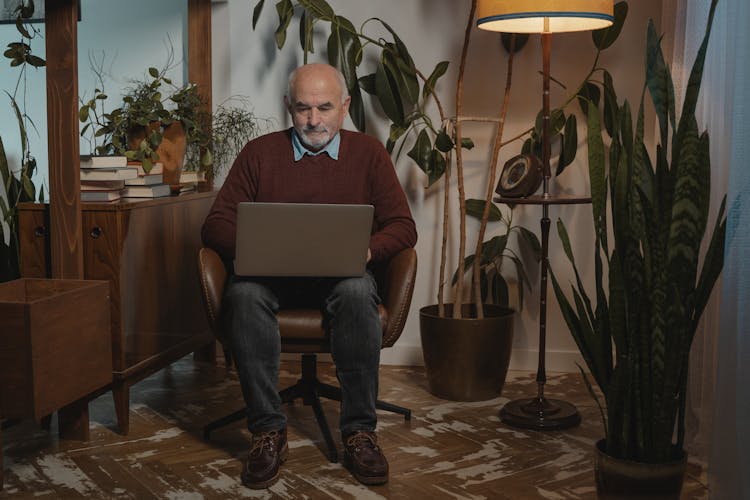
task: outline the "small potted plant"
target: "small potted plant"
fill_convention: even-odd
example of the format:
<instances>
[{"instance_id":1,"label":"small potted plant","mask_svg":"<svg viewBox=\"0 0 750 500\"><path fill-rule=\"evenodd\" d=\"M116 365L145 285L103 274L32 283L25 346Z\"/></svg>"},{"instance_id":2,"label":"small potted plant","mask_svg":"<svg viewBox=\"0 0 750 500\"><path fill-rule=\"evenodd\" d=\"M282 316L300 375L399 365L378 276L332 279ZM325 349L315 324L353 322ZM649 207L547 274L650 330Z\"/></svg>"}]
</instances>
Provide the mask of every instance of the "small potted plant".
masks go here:
<instances>
[{"instance_id":1,"label":"small potted plant","mask_svg":"<svg viewBox=\"0 0 750 500\"><path fill-rule=\"evenodd\" d=\"M141 162L144 171L148 173L157 162L163 163L164 183L178 185L189 142L199 148L202 162L211 162L210 144L204 118L204 103L195 84L189 83L178 89L166 75L166 69L159 70L151 66L148 70L150 79L134 82L122 98L122 105L108 111L104 111L104 101L109 97L101 88L95 89L93 97L82 104L79 110L79 120L87 124L80 130L83 137L93 129L94 144L101 137L102 143L94 146L97 154L117 154L126 156L129 160ZM171 93L165 92L164 88L171 89Z\"/></svg>"},{"instance_id":2,"label":"small potted plant","mask_svg":"<svg viewBox=\"0 0 750 500\"><path fill-rule=\"evenodd\" d=\"M234 96L221 103L211 114L202 109L198 114L183 122L192 120L199 125L187 128L187 139L188 145L183 175L187 172L196 173L190 181L203 180L211 184L215 177L225 173L244 146L252 139L269 130L270 120L258 117L250 107L248 99L242 96ZM179 102L182 100L173 96L173 100Z\"/></svg>"}]
</instances>

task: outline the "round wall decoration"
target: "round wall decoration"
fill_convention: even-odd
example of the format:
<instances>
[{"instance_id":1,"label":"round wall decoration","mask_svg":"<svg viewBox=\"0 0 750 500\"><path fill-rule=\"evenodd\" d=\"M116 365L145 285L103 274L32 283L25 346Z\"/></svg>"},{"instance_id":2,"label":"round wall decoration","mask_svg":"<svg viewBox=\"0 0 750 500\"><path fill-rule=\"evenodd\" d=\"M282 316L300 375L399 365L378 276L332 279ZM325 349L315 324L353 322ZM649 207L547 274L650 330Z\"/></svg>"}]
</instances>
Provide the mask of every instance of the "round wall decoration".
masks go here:
<instances>
[{"instance_id":1,"label":"round wall decoration","mask_svg":"<svg viewBox=\"0 0 750 500\"><path fill-rule=\"evenodd\" d=\"M521 154L512 158L505 163L495 191L498 194L505 197L526 197L537 191L541 184L543 179L542 168L541 163L537 157L533 155Z\"/></svg>"}]
</instances>

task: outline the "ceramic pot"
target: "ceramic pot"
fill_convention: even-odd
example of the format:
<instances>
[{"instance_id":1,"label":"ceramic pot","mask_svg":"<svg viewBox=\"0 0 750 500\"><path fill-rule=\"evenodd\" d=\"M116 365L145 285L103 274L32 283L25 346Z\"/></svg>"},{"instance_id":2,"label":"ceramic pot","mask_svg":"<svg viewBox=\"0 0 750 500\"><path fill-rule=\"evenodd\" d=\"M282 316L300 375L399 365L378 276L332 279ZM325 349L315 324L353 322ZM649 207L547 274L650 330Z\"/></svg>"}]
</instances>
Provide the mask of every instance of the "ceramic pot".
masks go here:
<instances>
[{"instance_id":1,"label":"ceramic pot","mask_svg":"<svg viewBox=\"0 0 750 500\"><path fill-rule=\"evenodd\" d=\"M439 317L437 304L420 308L420 335L429 390L432 394L443 399L458 401L481 401L499 397L506 377L512 348L514 310L491 304L484 305L485 319L476 319L475 306L466 304L463 308L463 319L452 319L452 304L446 304L446 317Z\"/></svg>"},{"instance_id":2,"label":"ceramic pot","mask_svg":"<svg viewBox=\"0 0 750 500\"><path fill-rule=\"evenodd\" d=\"M157 150L159 156L159 160L163 165L163 182L169 184L174 189L175 187L179 189L180 179L186 153L187 146L185 130L181 122L176 121L164 128L162 141Z\"/></svg>"},{"instance_id":3,"label":"ceramic pot","mask_svg":"<svg viewBox=\"0 0 750 500\"><path fill-rule=\"evenodd\" d=\"M595 473L598 498L603 500L648 498L650 500L679 500L686 468L687 456L683 451L681 458L671 462L660 464L643 463L615 458L606 453L606 441L602 439L596 443L596 452Z\"/></svg>"},{"instance_id":4,"label":"ceramic pot","mask_svg":"<svg viewBox=\"0 0 750 500\"><path fill-rule=\"evenodd\" d=\"M156 150L163 168L163 182L170 185L174 191L179 191L180 178L184 163L187 147L186 135L183 124L179 121L175 121L163 128L162 135L162 140ZM140 143L146 136L146 127L137 127L129 132L128 137L129 148L132 150L138 149ZM152 130L162 126L157 122L152 122L149 127Z\"/></svg>"}]
</instances>

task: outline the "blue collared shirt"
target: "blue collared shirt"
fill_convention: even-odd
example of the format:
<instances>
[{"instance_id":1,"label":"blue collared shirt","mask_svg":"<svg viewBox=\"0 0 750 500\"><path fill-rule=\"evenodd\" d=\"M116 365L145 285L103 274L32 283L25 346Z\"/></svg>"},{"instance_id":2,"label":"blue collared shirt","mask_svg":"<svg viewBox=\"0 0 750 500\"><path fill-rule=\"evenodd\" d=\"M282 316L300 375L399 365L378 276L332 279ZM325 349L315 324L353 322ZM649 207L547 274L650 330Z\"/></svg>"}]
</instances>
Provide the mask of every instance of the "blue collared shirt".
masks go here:
<instances>
[{"instance_id":1,"label":"blue collared shirt","mask_svg":"<svg viewBox=\"0 0 750 500\"><path fill-rule=\"evenodd\" d=\"M306 154L313 156L323 153L327 153L333 160L338 160L340 141L340 132L337 132L331 141L322 149L318 151L312 151L305 147L301 141L295 129L292 129L292 138L294 157L294 161L297 162Z\"/></svg>"}]
</instances>

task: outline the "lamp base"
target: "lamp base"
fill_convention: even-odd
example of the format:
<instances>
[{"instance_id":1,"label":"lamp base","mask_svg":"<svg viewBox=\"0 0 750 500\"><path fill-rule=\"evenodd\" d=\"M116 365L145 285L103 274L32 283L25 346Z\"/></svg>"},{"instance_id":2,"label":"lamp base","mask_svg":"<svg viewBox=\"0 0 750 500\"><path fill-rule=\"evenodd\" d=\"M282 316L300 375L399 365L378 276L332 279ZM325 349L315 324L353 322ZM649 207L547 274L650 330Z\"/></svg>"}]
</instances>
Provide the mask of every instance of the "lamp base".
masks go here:
<instances>
[{"instance_id":1,"label":"lamp base","mask_svg":"<svg viewBox=\"0 0 750 500\"><path fill-rule=\"evenodd\" d=\"M499 414L501 421L511 426L527 429L540 430L561 430L580 425L581 417L574 405L560 400L536 397L510 401L504 405Z\"/></svg>"}]
</instances>

